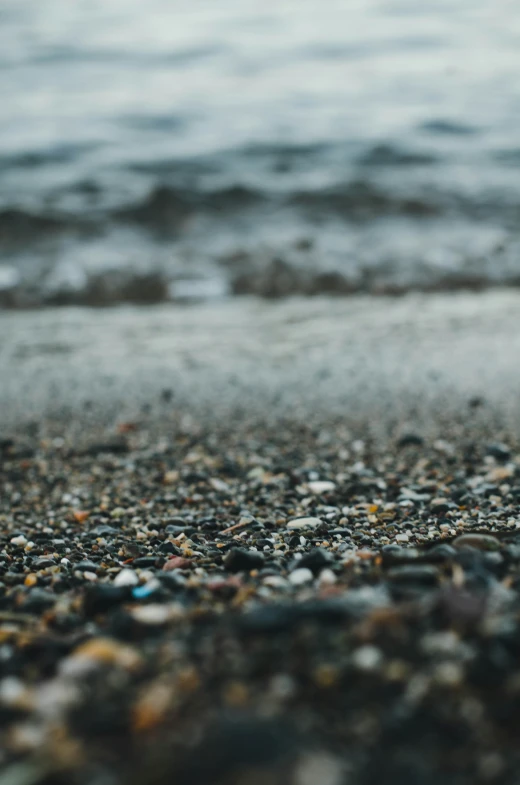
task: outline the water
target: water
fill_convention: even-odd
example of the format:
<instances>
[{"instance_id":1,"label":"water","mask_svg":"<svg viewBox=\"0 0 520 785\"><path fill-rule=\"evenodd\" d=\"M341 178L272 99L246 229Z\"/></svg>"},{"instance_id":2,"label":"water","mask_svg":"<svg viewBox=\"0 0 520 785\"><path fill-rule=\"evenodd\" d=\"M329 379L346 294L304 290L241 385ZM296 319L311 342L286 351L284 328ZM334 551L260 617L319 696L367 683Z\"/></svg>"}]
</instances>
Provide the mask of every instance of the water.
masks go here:
<instances>
[{"instance_id":1,"label":"water","mask_svg":"<svg viewBox=\"0 0 520 785\"><path fill-rule=\"evenodd\" d=\"M249 0L150 0L145 4L137 0L0 0L0 60L3 114L0 133L0 302L10 305L206 297L254 291L271 297L303 292L402 291L520 283L520 17L516 0L425 0Z\"/></svg>"}]
</instances>

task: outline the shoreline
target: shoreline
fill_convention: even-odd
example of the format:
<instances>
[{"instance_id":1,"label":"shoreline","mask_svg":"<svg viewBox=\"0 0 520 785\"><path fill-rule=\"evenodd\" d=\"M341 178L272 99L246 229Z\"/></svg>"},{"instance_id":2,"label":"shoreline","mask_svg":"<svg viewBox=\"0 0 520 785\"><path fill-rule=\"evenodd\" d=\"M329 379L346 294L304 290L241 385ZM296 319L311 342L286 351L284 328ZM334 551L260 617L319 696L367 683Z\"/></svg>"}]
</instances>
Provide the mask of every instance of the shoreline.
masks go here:
<instances>
[{"instance_id":1,"label":"shoreline","mask_svg":"<svg viewBox=\"0 0 520 785\"><path fill-rule=\"evenodd\" d=\"M153 429L173 414L197 417L204 424L254 420L272 423L278 419L323 424L340 422L357 432L368 431L375 439L397 438L402 431L418 429L425 436L442 437L444 431L507 432L512 439L520 435L520 367L520 291L500 290L477 294L423 295L389 298L363 296L342 301L334 298L291 299L270 304L253 298L205 305L137 307L124 306L107 310L63 308L41 311L0 313L0 362L3 378L0 387L1 433L39 424L60 430L60 422L79 429L113 426L120 420L138 420Z\"/></svg>"}]
</instances>

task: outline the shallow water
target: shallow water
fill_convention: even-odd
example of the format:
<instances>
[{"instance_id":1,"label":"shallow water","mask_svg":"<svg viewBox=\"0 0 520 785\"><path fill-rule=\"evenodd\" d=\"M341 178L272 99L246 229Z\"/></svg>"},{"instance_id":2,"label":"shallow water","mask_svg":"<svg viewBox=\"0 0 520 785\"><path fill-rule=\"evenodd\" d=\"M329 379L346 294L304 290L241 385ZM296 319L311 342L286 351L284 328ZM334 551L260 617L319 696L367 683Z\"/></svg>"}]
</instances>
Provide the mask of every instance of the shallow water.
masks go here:
<instances>
[{"instance_id":1,"label":"shallow water","mask_svg":"<svg viewBox=\"0 0 520 785\"><path fill-rule=\"evenodd\" d=\"M163 0L77 0L69 5L61 0L4 0L0 5L0 60L4 114L0 137L0 297L2 303L151 301L250 292L279 297L295 292L403 291L520 283L520 18L515 0L460 0L456 3L403 0L266 0L262 2Z\"/></svg>"}]
</instances>

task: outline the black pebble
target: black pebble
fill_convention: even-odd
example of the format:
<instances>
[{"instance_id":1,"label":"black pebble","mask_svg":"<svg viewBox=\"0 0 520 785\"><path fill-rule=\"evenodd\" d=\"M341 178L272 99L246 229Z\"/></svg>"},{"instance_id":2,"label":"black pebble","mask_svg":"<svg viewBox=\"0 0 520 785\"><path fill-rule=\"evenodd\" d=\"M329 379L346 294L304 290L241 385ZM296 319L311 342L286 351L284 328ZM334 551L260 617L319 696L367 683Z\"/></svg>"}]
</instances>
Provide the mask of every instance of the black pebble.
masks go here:
<instances>
[{"instance_id":1,"label":"black pebble","mask_svg":"<svg viewBox=\"0 0 520 785\"><path fill-rule=\"evenodd\" d=\"M320 573L322 569L331 564L333 560L330 553L321 548L316 548L305 554L300 560L299 560L295 566L309 568L315 576Z\"/></svg>"},{"instance_id":2,"label":"black pebble","mask_svg":"<svg viewBox=\"0 0 520 785\"><path fill-rule=\"evenodd\" d=\"M232 548L226 555L224 559L224 564L227 570L234 573L245 571L249 571L262 566L264 562L264 558L262 554L256 552L238 548Z\"/></svg>"}]
</instances>

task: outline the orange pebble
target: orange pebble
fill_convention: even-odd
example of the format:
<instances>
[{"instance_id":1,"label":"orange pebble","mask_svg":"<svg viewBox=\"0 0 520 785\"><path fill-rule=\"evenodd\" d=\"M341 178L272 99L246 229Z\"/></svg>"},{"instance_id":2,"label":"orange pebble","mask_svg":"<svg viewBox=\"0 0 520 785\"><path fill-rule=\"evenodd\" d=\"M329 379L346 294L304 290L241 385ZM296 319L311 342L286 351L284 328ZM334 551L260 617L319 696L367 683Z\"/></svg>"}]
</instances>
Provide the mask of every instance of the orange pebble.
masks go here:
<instances>
[{"instance_id":1,"label":"orange pebble","mask_svg":"<svg viewBox=\"0 0 520 785\"><path fill-rule=\"evenodd\" d=\"M74 520L75 519L78 523L82 523L87 520L90 514L88 511L79 510L75 510L73 513Z\"/></svg>"}]
</instances>

